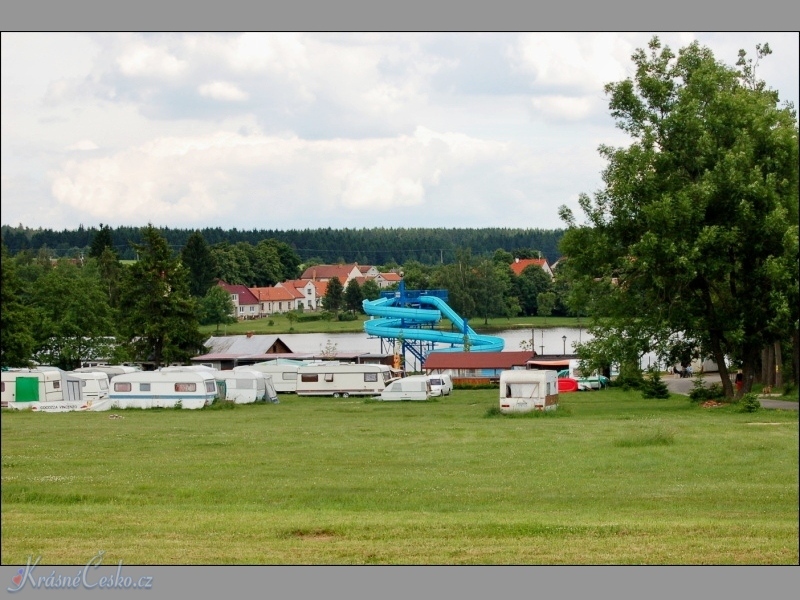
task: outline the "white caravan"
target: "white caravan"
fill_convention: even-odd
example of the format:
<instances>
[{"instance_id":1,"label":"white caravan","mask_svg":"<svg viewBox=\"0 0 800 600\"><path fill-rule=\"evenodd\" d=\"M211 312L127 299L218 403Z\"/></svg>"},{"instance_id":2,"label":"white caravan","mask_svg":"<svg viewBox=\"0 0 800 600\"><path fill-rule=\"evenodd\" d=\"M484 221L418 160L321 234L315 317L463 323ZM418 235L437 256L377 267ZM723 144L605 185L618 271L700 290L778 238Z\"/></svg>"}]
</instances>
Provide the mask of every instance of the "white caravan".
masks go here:
<instances>
[{"instance_id":1,"label":"white caravan","mask_svg":"<svg viewBox=\"0 0 800 600\"><path fill-rule=\"evenodd\" d=\"M69 373L81 380L82 393L84 400L92 406L100 406L105 404L105 409L110 408L109 389L109 377L106 373L98 371L88 372L77 372L73 371Z\"/></svg>"},{"instance_id":2,"label":"white caravan","mask_svg":"<svg viewBox=\"0 0 800 600\"><path fill-rule=\"evenodd\" d=\"M229 370L217 371L217 384L225 387L225 399L240 403L249 403L257 401L269 401L274 403L278 402L277 394L269 374L242 366Z\"/></svg>"},{"instance_id":3,"label":"white caravan","mask_svg":"<svg viewBox=\"0 0 800 600\"><path fill-rule=\"evenodd\" d=\"M499 397L500 409L502 413L527 412L534 410L554 410L558 403L558 383L556 370L518 370L501 371L499 385Z\"/></svg>"},{"instance_id":4,"label":"white caravan","mask_svg":"<svg viewBox=\"0 0 800 600\"><path fill-rule=\"evenodd\" d=\"M296 393L300 396L322 396L347 397L351 395L364 395L375 396L379 394L393 381L398 377L389 366L380 364L328 363L324 362L300 367L298 373Z\"/></svg>"},{"instance_id":5,"label":"white caravan","mask_svg":"<svg viewBox=\"0 0 800 600\"><path fill-rule=\"evenodd\" d=\"M241 368L258 371L270 375L276 392L281 393L296 393L298 369L307 363L298 361L289 363L277 360L257 363L250 365L242 365ZM236 369L241 367L234 367Z\"/></svg>"},{"instance_id":6,"label":"white caravan","mask_svg":"<svg viewBox=\"0 0 800 600\"><path fill-rule=\"evenodd\" d=\"M2 372L1 383L2 408L25 409L44 412L63 412L79 410L104 410L108 407L84 399L82 391L82 379L53 366L41 366L33 369L13 369Z\"/></svg>"},{"instance_id":7,"label":"white caravan","mask_svg":"<svg viewBox=\"0 0 800 600\"><path fill-rule=\"evenodd\" d=\"M430 383L431 391L431 396L447 396L451 394L453 389L452 377L448 374L431 374L427 376Z\"/></svg>"},{"instance_id":8,"label":"white caravan","mask_svg":"<svg viewBox=\"0 0 800 600\"><path fill-rule=\"evenodd\" d=\"M408 400L421 401L428 400L431 396L431 386L429 377L424 375L416 375L394 380L383 390L379 396L381 400L390 401L399 401Z\"/></svg>"},{"instance_id":9,"label":"white caravan","mask_svg":"<svg viewBox=\"0 0 800 600\"><path fill-rule=\"evenodd\" d=\"M111 382L110 398L113 406L121 409L130 408L174 408L178 406L188 409L197 409L211 404L218 394L217 385L213 371L185 370L175 370L164 369L156 371L143 371L118 375Z\"/></svg>"}]
</instances>

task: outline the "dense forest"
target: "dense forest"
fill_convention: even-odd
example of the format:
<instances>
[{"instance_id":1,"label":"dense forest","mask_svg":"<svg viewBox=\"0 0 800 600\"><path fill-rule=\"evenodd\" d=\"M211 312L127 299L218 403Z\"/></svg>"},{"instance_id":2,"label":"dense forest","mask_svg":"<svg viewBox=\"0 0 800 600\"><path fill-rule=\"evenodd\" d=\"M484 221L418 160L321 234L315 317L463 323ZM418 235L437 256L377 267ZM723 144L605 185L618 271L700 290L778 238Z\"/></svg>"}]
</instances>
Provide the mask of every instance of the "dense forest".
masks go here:
<instances>
[{"instance_id":1,"label":"dense forest","mask_svg":"<svg viewBox=\"0 0 800 600\"><path fill-rule=\"evenodd\" d=\"M426 265L447 264L455 261L458 250L469 249L475 257L489 257L498 249L510 252L522 248L535 248L551 263L559 258L558 244L564 232L559 230L496 228L467 229L423 228L395 228L275 230L246 230L214 228L199 229L208 244L213 245L225 242L232 244L243 242L254 245L267 238L286 244L294 250L303 262L312 261L322 263L355 262L362 264L403 264L409 261L416 261ZM0 229L2 240L12 256L26 249L35 253L45 247L53 257L76 257L88 251L94 237L103 226L97 227L81 227L71 230L32 229L21 225L16 227L4 225ZM141 243L142 228L125 226L110 230L114 250L122 260L137 258L132 244ZM158 228L174 253L180 252L195 229Z\"/></svg>"}]
</instances>

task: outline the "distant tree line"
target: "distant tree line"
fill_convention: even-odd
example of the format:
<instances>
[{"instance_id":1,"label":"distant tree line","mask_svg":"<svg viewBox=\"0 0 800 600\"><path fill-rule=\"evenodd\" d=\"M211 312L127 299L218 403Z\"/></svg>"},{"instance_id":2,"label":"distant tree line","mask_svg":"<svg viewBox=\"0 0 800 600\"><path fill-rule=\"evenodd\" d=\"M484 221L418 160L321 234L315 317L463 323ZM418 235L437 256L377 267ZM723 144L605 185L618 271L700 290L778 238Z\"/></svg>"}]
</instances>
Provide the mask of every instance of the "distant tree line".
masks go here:
<instances>
[{"instance_id":1,"label":"distant tree line","mask_svg":"<svg viewBox=\"0 0 800 600\"><path fill-rule=\"evenodd\" d=\"M469 248L473 256L490 257L498 248L510 252L524 248L535 248L552 263L560 257L558 246L564 230L497 228L382 228L334 229L330 228L295 230L247 230L212 228L205 228L198 230L209 245L246 243L254 246L266 239L285 244L295 252L302 262L314 261L318 263L403 264L409 260L428 265L453 263L459 250ZM32 229L21 225L16 227L4 225L0 229L3 241L11 255L26 250L35 253L44 248L53 257L77 258L87 254L96 235L106 229L110 237L110 244L122 260L136 259L134 244L142 243L142 229L137 227L118 227L113 229L101 224L98 228L81 226L73 230ZM169 248L176 252L184 247L195 230L185 229L157 228L158 233L164 237Z\"/></svg>"}]
</instances>

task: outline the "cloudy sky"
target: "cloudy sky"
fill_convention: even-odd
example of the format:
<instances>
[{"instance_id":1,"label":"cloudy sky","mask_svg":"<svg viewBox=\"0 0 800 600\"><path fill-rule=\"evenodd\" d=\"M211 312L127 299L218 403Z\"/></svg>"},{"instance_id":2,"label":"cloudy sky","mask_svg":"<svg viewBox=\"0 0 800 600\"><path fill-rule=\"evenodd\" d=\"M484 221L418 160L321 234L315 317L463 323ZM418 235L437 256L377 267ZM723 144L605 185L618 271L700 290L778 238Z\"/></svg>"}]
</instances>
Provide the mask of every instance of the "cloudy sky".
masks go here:
<instances>
[{"instance_id":1,"label":"cloudy sky","mask_svg":"<svg viewBox=\"0 0 800 600\"><path fill-rule=\"evenodd\" d=\"M630 55L649 40L651 33L220 33L2 33L2 224L60 229L103 224L138 226L148 224L181 228L298 229L328 227L561 227L556 210L562 203L577 208L577 195L598 190L603 163L596 150L600 144L623 145L628 141L609 116L603 85L632 75ZM768 42L774 53L759 64L757 74L784 99L798 104L798 35L794 33L667 33L659 36L675 50L696 39L711 48L718 59L734 65L739 47L754 55L757 42Z\"/></svg>"}]
</instances>

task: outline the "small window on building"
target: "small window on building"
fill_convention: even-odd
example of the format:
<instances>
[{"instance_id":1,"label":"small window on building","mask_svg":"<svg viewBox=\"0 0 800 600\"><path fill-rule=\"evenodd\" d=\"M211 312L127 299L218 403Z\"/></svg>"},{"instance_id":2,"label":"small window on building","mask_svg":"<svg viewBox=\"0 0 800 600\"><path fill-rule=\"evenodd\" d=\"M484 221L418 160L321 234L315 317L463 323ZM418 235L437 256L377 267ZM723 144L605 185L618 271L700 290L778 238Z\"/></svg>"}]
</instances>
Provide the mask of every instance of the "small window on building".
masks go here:
<instances>
[{"instance_id":1,"label":"small window on building","mask_svg":"<svg viewBox=\"0 0 800 600\"><path fill-rule=\"evenodd\" d=\"M196 392L196 383L176 383L174 386L174 390L177 392Z\"/></svg>"},{"instance_id":2,"label":"small window on building","mask_svg":"<svg viewBox=\"0 0 800 600\"><path fill-rule=\"evenodd\" d=\"M332 373L326 373L324 379L327 382L333 382L334 380L334 374Z\"/></svg>"},{"instance_id":3,"label":"small window on building","mask_svg":"<svg viewBox=\"0 0 800 600\"><path fill-rule=\"evenodd\" d=\"M56 389L60 389L60 381L54 381L53 384L53 388Z\"/></svg>"},{"instance_id":4,"label":"small window on building","mask_svg":"<svg viewBox=\"0 0 800 600\"><path fill-rule=\"evenodd\" d=\"M115 382L114 385L114 391L117 392L130 392L132 388L132 384L128 382L124 383L119 382Z\"/></svg>"},{"instance_id":5,"label":"small window on building","mask_svg":"<svg viewBox=\"0 0 800 600\"><path fill-rule=\"evenodd\" d=\"M314 373L315 374L302 374L301 377L301 381L304 382L318 382L319 378L318 379L318 374Z\"/></svg>"},{"instance_id":6,"label":"small window on building","mask_svg":"<svg viewBox=\"0 0 800 600\"><path fill-rule=\"evenodd\" d=\"M149 383L140 383L139 386L139 391L151 391L151 384Z\"/></svg>"},{"instance_id":7,"label":"small window on building","mask_svg":"<svg viewBox=\"0 0 800 600\"><path fill-rule=\"evenodd\" d=\"M378 380L378 374L376 373L364 373L364 381L367 382L377 382Z\"/></svg>"}]
</instances>

